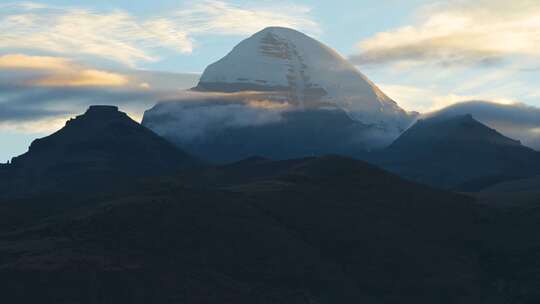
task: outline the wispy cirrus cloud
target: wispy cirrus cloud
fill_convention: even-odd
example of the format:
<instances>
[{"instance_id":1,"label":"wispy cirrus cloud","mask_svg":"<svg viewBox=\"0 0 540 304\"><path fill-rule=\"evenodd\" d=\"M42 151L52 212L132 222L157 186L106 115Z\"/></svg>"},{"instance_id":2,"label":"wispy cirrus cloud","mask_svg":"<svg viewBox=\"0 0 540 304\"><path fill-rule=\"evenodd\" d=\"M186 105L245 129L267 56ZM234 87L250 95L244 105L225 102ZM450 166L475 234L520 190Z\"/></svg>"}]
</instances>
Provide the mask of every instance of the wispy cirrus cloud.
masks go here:
<instances>
[{"instance_id":1,"label":"wispy cirrus cloud","mask_svg":"<svg viewBox=\"0 0 540 304\"><path fill-rule=\"evenodd\" d=\"M321 30L318 24L311 16L311 8L306 6L277 1L272 4L247 4L242 6L234 5L224 1L215 0L195 2L188 7L178 10L173 14L178 18L179 22L184 28L188 28L191 33L208 33L224 35L239 35L252 34L269 26L281 26L294 28L305 31L311 34L318 34Z\"/></svg>"},{"instance_id":2,"label":"wispy cirrus cloud","mask_svg":"<svg viewBox=\"0 0 540 304\"><path fill-rule=\"evenodd\" d=\"M14 4L0 9L0 49L17 49L37 51L43 51L74 56L97 56L133 66L138 61L152 61L158 58L151 52L156 46L168 48L185 53L192 52L192 44L186 33L158 27L148 20L140 20L123 11L99 12L87 9L20 5ZM162 31L167 31L166 38Z\"/></svg>"},{"instance_id":3,"label":"wispy cirrus cloud","mask_svg":"<svg viewBox=\"0 0 540 304\"><path fill-rule=\"evenodd\" d=\"M540 3L536 0L517 0L513 1L497 0L483 0L475 1L453 0L426 7L420 12L419 17L415 23L377 34L358 43L359 53L351 57L359 65L381 64L399 62L433 63L445 65L489 65L506 61L518 56L522 60L526 58L540 59Z\"/></svg>"},{"instance_id":4,"label":"wispy cirrus cloud","mask_svg":"<svg viewBox=\"0 0 540 304\"><path fill-rule=\"evenodd\" d=\"M311 32L319 32L318 24L310 17L310 8L284 3L278 3L271 5L250 5L236 6L224 1L209 0L195 2L159 16L137 17L123 10L101 11L77 7L60 7L28 2L22 3L2 4L0 12L0 49L42 51L73 56L94 56L111 60L134 67L140 61L146 62L159 60L159 48L186 54L193 52L195 36L204 34L233 35L245 35L271 25L294 27Z\"/></svg>"}]
</instances>

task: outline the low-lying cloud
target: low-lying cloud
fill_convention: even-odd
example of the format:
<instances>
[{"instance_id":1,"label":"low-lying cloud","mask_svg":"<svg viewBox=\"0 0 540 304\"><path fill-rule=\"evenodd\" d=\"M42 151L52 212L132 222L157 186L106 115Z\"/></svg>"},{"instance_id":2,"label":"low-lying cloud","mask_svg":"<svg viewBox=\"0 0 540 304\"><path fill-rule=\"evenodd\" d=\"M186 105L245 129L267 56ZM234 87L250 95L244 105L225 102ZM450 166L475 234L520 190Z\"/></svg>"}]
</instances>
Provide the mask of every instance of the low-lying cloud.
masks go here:
<instances>
[{"instance_id":1,"label":"low-lying cloud","mask_svg":"<svg viewBox=\"0 0 540 304\"><path fill-rule=\"evenodd\" d=\"M276 93L249 92L228 94L224 93L200 93L186 92L185 96L180 99L164 101L145 113L143 124L158 133L169 138L175 138L180 142L186 143L204 141L209 137L218 135L223 131L230 128L257 126L280 122L283 118L282 113L292 108L287 102L267 99Z\"/></svg>"}]
</instances>

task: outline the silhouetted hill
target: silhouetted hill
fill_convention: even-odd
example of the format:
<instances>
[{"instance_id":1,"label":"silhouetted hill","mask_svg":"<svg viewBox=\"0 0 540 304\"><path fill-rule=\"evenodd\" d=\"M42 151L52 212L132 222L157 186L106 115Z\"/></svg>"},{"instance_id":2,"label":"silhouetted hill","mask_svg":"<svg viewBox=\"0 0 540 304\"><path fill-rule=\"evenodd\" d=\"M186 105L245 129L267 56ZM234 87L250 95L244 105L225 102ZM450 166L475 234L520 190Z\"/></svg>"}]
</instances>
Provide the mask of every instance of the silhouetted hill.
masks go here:
<instances>
[{"instance_id":1,"label":"silhouetted hill","mask_svg":"<svg viewBox=\"0 0 540 304\"><path fill-rule=\"evenodd\" d=\"M524 146L520 142L509 138L475 120L471 115L463 116L438 116L420 120L397 139L393 144L376 156L376 163L391 171L413 180L423 183L440 187L465 190L476 190L505 180L534 175L540 172L540 153Z\"/></svg>"},{"instance_id":2,"label":"silhouetted hill","mask_svg":"<svg viewBox=\"0 0 540 304\"><path fill-rule=\"evenodd\" d=\"M91 106L86 113L68 121L62 129L51 135L34 141L31 145L27 153L12 159L11 164L0 168L4 173L4 181L1 186L3 197L25 195L42 191L51 192L69 192L88 191L111 184L118 185L126 178L157 175L174 172L176 169L194 166L198 161L131 119L124 113L112 106Z\"/></svg>"},{"instance_id":3,"label":"silhouetted hill","mask_svg":"<svg viewBox=\"0 0 540 304\"><path fill-rule=\"evenodd\" d=\"M174 303L479 303L492 282L482 276L479 207L469 198L409 182L366 163L335 156L284 161L273 161L261 158L254 158L230 165L201 170L175 177L161 178L139 183L126 193L94 198L94 205L86 204L79 209L47 215L0 234L0 283L11 293L2 295L11 302L72 303Z\"/></svg>"}]
</instances>

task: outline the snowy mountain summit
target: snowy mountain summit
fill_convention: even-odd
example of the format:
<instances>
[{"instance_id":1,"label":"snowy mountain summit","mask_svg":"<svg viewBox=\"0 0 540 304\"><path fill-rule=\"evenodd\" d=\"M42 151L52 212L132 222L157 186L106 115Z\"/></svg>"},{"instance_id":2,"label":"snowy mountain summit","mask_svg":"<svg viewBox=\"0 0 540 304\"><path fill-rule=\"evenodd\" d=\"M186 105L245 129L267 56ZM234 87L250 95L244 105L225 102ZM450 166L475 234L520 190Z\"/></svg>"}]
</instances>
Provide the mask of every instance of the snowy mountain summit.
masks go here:
<instances>
[{"instance_id":1,"label":"snowy mountain summit","mask_svg":"<svg viewBox=\"0 0 540 304\"><path fill-rule=\"evenodd\" d=\"M400 135L414 120L416 116L403 110L337 52L308 36L292 29L271 27L257 33L238 44L229 54L206 68L197 86L186 93L185 98L160 102L145 112L142 124L192 154L214 162L230 162L257 155L275 159L285 159L317 155L334 154L357 156L369 150L385 147Z\"/></svg>"},{"instance_id":2,"label":"snowy mountain summit","mask_svg":"<svg viewBox=\"0 0 540 304\"><path fill-rule=\"evenodd\" d=\"M304 34L293 29L278 27L269 27L244 40L223 58L207 67L194 91L229 92L258 91L281 92L290 104L302 108L319 108L337 107L346 111L354 119L366 124L372 124L390 131L402 131L411 123L412 117L400 107L348 61L331 48Z\"/></svg>"}]
</instances>

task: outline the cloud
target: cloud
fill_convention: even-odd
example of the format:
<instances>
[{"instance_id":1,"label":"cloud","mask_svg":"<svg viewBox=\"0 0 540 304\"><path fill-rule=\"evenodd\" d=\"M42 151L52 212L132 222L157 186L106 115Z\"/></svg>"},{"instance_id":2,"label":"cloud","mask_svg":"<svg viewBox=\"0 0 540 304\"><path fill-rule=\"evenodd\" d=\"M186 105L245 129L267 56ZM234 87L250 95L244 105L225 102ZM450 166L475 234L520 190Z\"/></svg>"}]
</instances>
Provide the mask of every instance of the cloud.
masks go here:
<instances>
[{"instance_id":1,"label":"cloud","mask_svg":"<svg viewBox=\"0 0 540 304\"><path fill-rule=\"evenodd\" d=\"M72 74L55 75L35 82L34 84L42 86L55 86L59 87L80 86L121 86L127 84L128 80L126 76L115 73L104 71L89 69L78 71L76 71Z\"/></svg>"},{"instance_id":2,"label":"cloud","mask_svg":"<svg viewBox=\"0 0 540 304\"><path fill-rule=\"evenodd\" d=\"M468 101L458 103L426 115L457 115L472 114L474 118L491 127L512 138L521 140L525 144L540 151L540 108L527 105L522 103L502 104L484 101Z\"/></svg>"},{"instance_id":3,"label":"cloud","mask_svg":"<svg viewBox=\"0 0 540 304\"><path fill-rule=\"evenodd\" d=\"M133 67L140 61L146 62L159 60L158 49L165 49L185 54L192 53L195 44L193 36L207 34L230 35L239 35L250 34L257 30L270 25L278 25L295 27L304 30L318 31L318 25L309 16L310 10L306 7L279 3L269 6L252 5L234 6L223 1L204 1L194 3L179 10L158 16L139 18L121 10L101 11L72 7L60 7L29 3L4 4L0 10L0 49L39 51L80 57L93 56L119 62Z\"/></svg>"},{"instance_id":4,"label":"cloud","mask_svg":"<svg viewBox=\"0 0 540 304\"><path fill-rule=\"evenodd\" d=\"M311 9L306 6L299 5L282 2L275 2L271 5L250 5L238 6L222 1L210 0L212 1L202 1L178 11L174 14L183 26L190 29L191 33L208 33L226 35L239 35L252 34L269 26L280 26L293 28L306 31L312 34L316 34L320 32L319 26L310 16Z\"/></svg>"},{"instance_id":5,"label":"cloud","mask_svg":"<svg viewBox=\"0 0 540 304\"><path fill-rule=\"evenodd\" d=\"M448 94L450 95L438 96L433 97L434 104L431 107L430 111L435 111L443 109L450 106L462 103L465 100L480 100L482 97L474 96L465 96L453 94ZM514 105L519 103L514 100L502 98L493 98L488 100L490 104L505 105Z\"/></svg>"},{"instance_id":6,"label":"cloud","mask_svg":"<svg viewBox=\"0 0 540 304\"><path fill-rule=\"evenodd\" d=\"M467 95L451 93L444 94L435 89L426 88L407 85L384 84L380 85L381 89L393 99L399 101L400 106L409 111L418 111L423 113L437 111L442 109L462 102L466 100L488 100L492 103L504 105L510 105L519 103L516 100L508 98L500 97L495 94L485 94Z\"/></svg>"},{"instance_id":7,"label":"cloud","mask_svg":"<svg viewBox=\"0 0 540 304\"><path fill-rule=\"evenodd\" d=\"M83 113L90 104L114 104L119 105L135 119L141 120L143 111L154 105L157 100L176 97L185 89L193 87L198 79L198 74L182 74L126 69L119 71L105 71L83 65L72 60L60 57L34 56L18 54L0 56L0 131L12 130L28 132L49 132L57 130L69 116Z\"/></svg>"},{"instance_id":8,"label":"cloud","mask_svg":"<svg viewBox=\"0 0 540 304\"><path fill-rule=\"evenodd\" d=\"M48 118L54 116L64 115L68 114L64 111L59 111L43 109L25 109L10 107L0 107L0 122L4 123L14 121L29 121L44 118Z\"/></svg>"},{"instance_id":9,"label":"cloud","mask_svg":"<svg viewBox=\"0 0 540 304\"><path fill-rule=\"evenodd\" d=\"M68 69L72 63L68 59L59 57L41 56L32 56L21 54L8 54L6 55L0 56L0 68L5 69L25 69L48 70L61 70Z\"/></svg>"},{"instance_id":10,"label":"cloud","mask_svg":"<svg viewBox=\"0 0 540 304\"><path fill-rule=\"evenodd\" d=\"M37 78L27 82L29 84L39 86L55 86L59 87L82 86L123 86L128 84L128 76L117 73L89 68L76 64L68 59L59 57L37 56L32 56L21 54L9 54L0 56L0 69L13 70L38 71L41 73L35 73Z\"/></svg>"},{"instance_id":11,"label":"cloud","mask_svg":"<svg viewBox=\"0 0 540 304\"><path fill-rule=\"evenodd\" d=\"M281 103L269 100L263 100L249 100L246 105L252 108L257 108L271 110L284 110L290 108L290 104L288 103Z\"/></svg>"},{"instance_id":12,"label":"cloud","mask_svg":"<svg viewBox=\"0 0 540 304\"><path fill-rule=\"evenodd\" d=\"M2 134L14 132L18 134L37 134L46 135L61 128L69 118L71 115L62 111L54 112L55 111L28 109L21 110L11 109L7 109L2 108L0 111L0 134Z\"/></svg>"},{"instance_id":13,"label":"cloud","mask_svg":"<svg viewBox=\"0 0 540 304\"><path fill-rule=\"evenodd\" d=\"M68 58L47 56L37 56L21 54L0 55L0 85L9 83L27 86L81 87L89 86L98 87L125 87L162 90L177 90L194 87L200 75L189 73L184 74L128 69L118 71L104 70L86 66Z\"/></svg>"},{"instance_id":14,"label":"cloud","mask_svg":"<svg viewBox=\"0 0 540 304\"><path fill-rule=\"evenodd\" d=\"M385 32L381 32L370 38L361 41L358 45L360 53L351 57L359 65L380 64L398 62L435 63L445 65L490 65L512 59L517 56L532 57L538 59L540 55L540 2L533 0L517 0L513 1L499 0L483 0L475 1L456 0L427 7L422 10L419 19L416 23Z\"/></svg>"},{"instance_id":15,"label":"cloud","mask_svg":"<svg viewBox=\"0 0 540 304\"><path fill-rule=\"evenodd\" d=\"M112 104L119 105L137 119L143 111L152 105L160 96L157 92L142 90L134 90L127 88L66 87L28 87L20 86L12 87L5 85L2 89L10 93L0 93L0 130L21 130L29 132L55 131L67 117L82 113L91 104ZM39 126L39 130L35 130L34 126ZM51 120L57 122L50 125Z\"/></svg>"},{"instance_id":16,"label":"cloud","mask_svg":"<svg viewBox=\"0 0 540 304\"><path fill-rule=\"evenodd\" d=\"M139 21L125 12L119 11L100 13L90 10L73 8L39 7L30 8L15 5L0 10L0 32L4 33L0 37L0 49L14 49L37 50L62 54L98 56L133 66L137 60L153 61L158 59L150 53L151 45L162 45L162 37L144 26L144 22ZM189 41L178 40L177 49L188 52L191 48ZM171 45L169 40L166 45Z\"/></svg>"},{"instance_id":17,"label":"cloud","mask_svg":"<svg viewBox=\"0 0 540 304\"><path fill-rule=\"evenodd\" d=\"M202 93L186 92L182 98L160 102L145 114L144 124L157 133L170 138L174 138L183 143L189 143L205 140L220 133L229 128L234 128L265 125L280 122L283 118L282 113L292 108L288 103L271 99L275 92L269 93L254 92L232 93Z\"/></svg>"}]
</instances>

